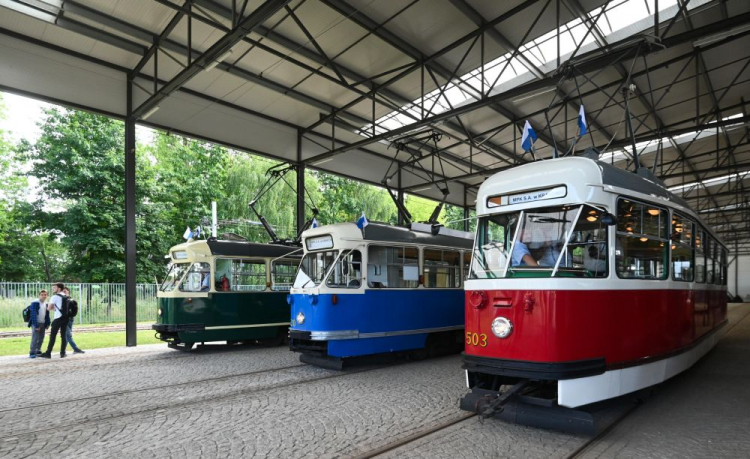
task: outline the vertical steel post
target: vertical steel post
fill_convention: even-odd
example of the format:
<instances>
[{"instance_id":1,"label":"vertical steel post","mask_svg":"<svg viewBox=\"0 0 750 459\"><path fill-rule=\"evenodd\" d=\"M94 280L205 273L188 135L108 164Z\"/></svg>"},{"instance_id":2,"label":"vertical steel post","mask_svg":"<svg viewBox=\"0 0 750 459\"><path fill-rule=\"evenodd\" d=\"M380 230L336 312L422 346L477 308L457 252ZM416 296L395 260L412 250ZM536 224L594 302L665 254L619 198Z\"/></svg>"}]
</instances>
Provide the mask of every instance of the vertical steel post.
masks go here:
<instances>
[{"instance_id":1,"label":"vertical steel post","mask_svg":"<svg viewBox=\"0 0 750 459\"><path fill-rule=\"evenodd\" d=\"M402 187L402 180L401 167L399 164L398 169L398 184L397 199L401 209L404 205L404 193ZM399 209L398 214L398 219L397 221L398 225L403 225L404 223L402 212Z\"/></svg>"},{"instance_id":2,"label":"vertical steel post","mask_svg":"<svg viewBox=\"0 0 750 459\"><path fill-rule=\"evenodd\" d=\"M128 80L126 94L127 99L126 104L127 115L125 123L125 258L126 274L125 278L126 332L126 346L137 346L137 339L136 326L137 322L136 299L136 221L135 217L136 183L135 179L136 169L136 151L135 120L132 116L133 105L132 107L133 85L132 80Z\"/></svg>"},{"instance_id":3,"label":"vertical steel post","mask_svg":"<svg viewBox=\"0 0 750 459\"><path fill-rule=\"evenodd\" d=\"M304 164L302 161L302 134L301 130L298 130L297 141L297 162L298 166L297 170L296 191L297 196L296 205L296 227L298 235L305 223L305 202L304 198L305 188L305 169Z\"/></svg>"},{"instance_id":4,"label":"vertical steel post","mask_svg":"<svg viewBox=\"0 0 750 459\"><path fill-rule=\"evenodd\" d=\"M463 207L464 211L464 220L463 225L464 231L469 231L470 229L469 220L470 214L470 210L467 203L467 191L468 191L466 186L464 186L464 195L463 199L464 203Z\"/></svg>"},{"instance_id":5,"label":"vertical steel post","mask_svg":"<svg viewBox=\"0 0 750 459\"><path fill-rule=\"evenodd\" d=\"M739 280L738 274L739 274L738 266L739 264L739 258L738 239L735 239L735 296L739 296L738 286Z\"/></svg>"}]
</instances>

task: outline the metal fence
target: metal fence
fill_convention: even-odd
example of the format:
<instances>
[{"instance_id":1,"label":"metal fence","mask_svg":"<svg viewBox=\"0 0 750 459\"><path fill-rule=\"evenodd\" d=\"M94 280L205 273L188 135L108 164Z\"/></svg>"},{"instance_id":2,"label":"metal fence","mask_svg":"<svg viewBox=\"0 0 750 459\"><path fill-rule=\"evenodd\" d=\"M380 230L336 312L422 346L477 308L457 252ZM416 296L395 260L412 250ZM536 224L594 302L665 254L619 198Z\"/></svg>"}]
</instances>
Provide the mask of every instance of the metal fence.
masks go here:
<instances>
[{"instance_id":1,"label":"metal fence","mask_svg":"<svg viewBox=\"0 0 750 459\"><path fill-rule=\"evenodd\" d=\"M70 289L71 297L78 302L79 311L75 319L76 324L89 324L125 322L125 284L103 283L73 283L65 285ZM26 327L22 317L22 311L32 301L37 300L40 290L44 289L51 293L51 283L30 283L0 282L0 328L17 327ZM136 295L137 321L142 322L155 321L157 305L156 294L158 286L154 284L136 284Z\"/></svg>"}]
</instances>

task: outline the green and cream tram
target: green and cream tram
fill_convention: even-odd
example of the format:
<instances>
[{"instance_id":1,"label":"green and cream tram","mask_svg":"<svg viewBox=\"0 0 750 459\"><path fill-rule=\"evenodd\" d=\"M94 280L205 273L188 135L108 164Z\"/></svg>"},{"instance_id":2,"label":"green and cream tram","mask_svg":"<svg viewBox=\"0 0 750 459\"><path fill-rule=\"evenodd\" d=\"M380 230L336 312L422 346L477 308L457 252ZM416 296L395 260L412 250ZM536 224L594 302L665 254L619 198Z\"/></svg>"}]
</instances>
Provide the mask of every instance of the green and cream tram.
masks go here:
<instances>
[{"instance_id":1,"label":"green and cream tram","mask_svg":"<svg viewBox=\"0 0 750 459\"><path fill-rule=\"evenodd\" d=\"M176 349L190 349L196 343L225 341L229 344L241 342L258 342L268 344L281 344L288 334L290 311L286 298L300 260L299 248L281 245L255 243L243 241L229 241L210 238L206 240L189 241L173 247L170 251L170 268L166 279L157 293L158 303L157 319L153 327L157 337Z\"/></svg>"}]
</instances>

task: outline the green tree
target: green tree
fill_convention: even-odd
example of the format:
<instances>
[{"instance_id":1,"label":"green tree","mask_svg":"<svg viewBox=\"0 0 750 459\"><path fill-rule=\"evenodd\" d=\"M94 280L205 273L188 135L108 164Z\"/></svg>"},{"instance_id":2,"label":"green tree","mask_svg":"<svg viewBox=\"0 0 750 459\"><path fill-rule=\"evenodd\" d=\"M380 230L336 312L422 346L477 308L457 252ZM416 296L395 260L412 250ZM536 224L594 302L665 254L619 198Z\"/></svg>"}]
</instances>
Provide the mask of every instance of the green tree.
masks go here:
<instances>
[{"instance_id":1,"label":"green tree","mask_svg":"<svg viewBox=\"0 0 750 459\"><path fill-rule=\"evenodd\" d=\"M320 172L312 172L313 177L317 177L320 186L322 202L318 203L320 214L319 221L323 224L331 224L345 222L354 222L365 212L368 220L392 223L397 222L397 210L393 202L384 189L331 174Z\"/></svg>"},{"instance_id":2,"label":"green tree","mask_svg":"<svg viewBox=\"0 0 750 459\"><path fill-rule=\"evenodd\" d=\"M38 230L58 231L62 236L62 242L69 254L71 261L64 274L67 280L90 282L123 282L124 276L124 127L122 122L86 112L51 109L46 111L46 121L41 125L42 135L34 145L26 143L21 147L25 158L32 166L29 174L39 180L41 198L35 203L40 223ZM136 206L137 236L137 264L138 282L150 282L163 265L162 255L154 257L154 253L163 254L167 251L165 233L169 229L163 217L166 205L153 198L158 196L152 186L155 178L146 149L137 149L137 185L138 193Z\"/></svg>"}]
</instances>

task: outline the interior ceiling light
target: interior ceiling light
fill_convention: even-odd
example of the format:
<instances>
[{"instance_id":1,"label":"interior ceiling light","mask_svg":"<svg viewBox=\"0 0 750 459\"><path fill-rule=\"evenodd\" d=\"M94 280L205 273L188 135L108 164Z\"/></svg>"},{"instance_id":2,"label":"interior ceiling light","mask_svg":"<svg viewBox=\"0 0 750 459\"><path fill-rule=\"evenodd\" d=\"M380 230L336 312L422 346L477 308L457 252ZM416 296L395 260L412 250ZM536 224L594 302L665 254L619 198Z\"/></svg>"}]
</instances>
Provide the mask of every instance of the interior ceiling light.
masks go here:
<instances>
[{"instance_id":1,"label":"interior ceiling light","mask_svg":"<svg viewBox=\"0 0 750 459\"><path fill-rule=\"evenodd\" d=\"M660 211L657 209L648 209L648 213L652 216L656 216L660 214Z\"/></svg>"},{"instance_id":2,"label":"interior ceiling light","mask_svg":"<svg viewBox=\"0 0 750 459\"><path fill-rule=\"evenodd\" d=\"M145 113L144 114L141 118L141 120L145 120L152 115L157 111L158 111L160 107L157 105L152 108Z\"/></svg>"},{"instance_id":3,"label":"interior ceiling light","mask_svg":"<svg viewBox=\"0 0 750 459\"><path fill-rule=\"evenodd\" d=\"M215 68L218 64L222 62L230 56L230 55L234 52L230 49L206 66L205 70L210 71Z\"/></svg>"}]
</instances>

